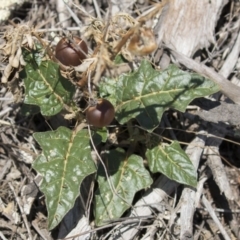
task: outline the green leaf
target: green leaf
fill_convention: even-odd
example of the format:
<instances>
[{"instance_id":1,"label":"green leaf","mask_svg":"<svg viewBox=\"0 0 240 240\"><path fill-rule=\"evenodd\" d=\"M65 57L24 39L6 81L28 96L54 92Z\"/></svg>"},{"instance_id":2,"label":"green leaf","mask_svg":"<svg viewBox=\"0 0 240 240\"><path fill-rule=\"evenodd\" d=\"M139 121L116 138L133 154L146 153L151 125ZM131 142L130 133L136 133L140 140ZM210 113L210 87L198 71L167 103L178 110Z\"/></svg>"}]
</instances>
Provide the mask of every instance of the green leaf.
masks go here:
<instances>
[{"instance_id":1,"label":"green leaf","mask_svg":"<svg viewBox=\"0 0 240 240\"><path fill-rule=\"evenodd\" d=\"M43 151L42 155L38 156L33 164L33 168L43 176L43 180L40 189L45 195L48 214L48 224L50 229L56 227L69 210L72 208L79 193L79 188L84 178L96 171L96 168L92 159L90 141L88 131L82 130L76 133L64 127L59 127L56 131L52 131L41 133L35 133L34 137L41 147Z\"/></svg>"},{"instance_id":2,"label":"green leaf","mask_svg":"<svg viewBox=\"0 0 240 240\"><path fill-rule=\"evenodd\" d=\"M127 62L124 58L123 55L119 54L115 57L114 62L115 64L119 64Z\"/></svg>"},{"instance_id":3,"label":"green leaf","mask_svg":"<svg viewBox=\"0 0 240 240\"><path fill-rule=\"evenodd\" d=\"M111 94L110 98L116 98L116 118L122 125L132 118L136 118L140 125L147 130L152 130L158 126L162 116L163 112L169 108L173 108L183 112L191 101L195 98L202 97L217 92L219 89L217 85L212 81L194 73L185 72L173 65L170 65L169 68L161 72L154 70L148 61L143 60L138 70L130 74L124 74L120 75L118 80L115 79L115 91L113 91L113 80L109 80L109 85L105 78L105 86L104 90Z\"/></svg>"},{"instance_id":4,"label":"green leaf","mask_svg":"<svg viewBox=\"0 0 240 240\"><path fill-rule=\"evenodd\" d=\"M99 138L101 135L101 141L99 142L104 142L105 143L107 141L108 137L108 133L106 128L101 128L96 130L96 134ZM96 142L95 144L97 145Z\"/></svg>"},{"instance_id":5,"label":"green leaf","mask_svg":"<svg viewBox=\"0 0 240 240\"><path fill-rule=\"evenodd\" d=\"M45 51L40 44L36 43L35 45L35 49L31 49L31 51L25 48L22 48L22 51L23 57L26 63L31 63L33 67L37 68L38 67L39 67L42 61L43 58L44 60Z\"/></svg>"},{"instance_id":6,"label":"green leaf","mask_svg":"<svg viewBox=\"0 0 240 240\"><path fill-rule=\"evenodd\" d=\"M140 190L149 186L152 182L149 172L145 169L143 163L143 159L139 156L135 155L127 156L123 149L118 148L118 149L110 151L106 156L107 160L105 163L110 179L109 179L113 186L114 186L115 192L112 191L107 180L103 167L99 167L97 180L99 184L99 188L96 193L95 198L95 203L94 207L95 219L97 225L102 225L106 224L108 220L119 218L131 205L134 196L136 192Z\"/></svg>"},{"instance_id":7,"label":"green leaf","mask_svg":"<svg viewBox=\"0 0 240 240\"><path fill-rule=\"evenodd\" d=\"M24 103L31 104L39 106L43 115L47 116L51 116L56 114L62 110L65 104L70 104L74 93L75 92L75 88L72 83L68 80L61 76L59 69L59 65L51 61L43 61L40 63L38 59L39 55L31 53L25 54L24 54L27 64L23 70L20 75L24 81L25 89L25 98Z\"/></svg>"},{"instance_id":8,"label":"green leaf","mask_svg":"<svg viewBox=\"0 0 240 240\"><path fill-rule=\"evenodd\" d=\"M26 115L24 116L28 116L36 114L40 112L40 110L38 106L34 105L24 104L24 102L21 108L21 114Z\"/></svg>"},{"instance_id":9,"label":"green leaf","mask_svg":"<svg viewBox=\"0 0 240 240\"><path fill-rule=\"evenodd\" d=\"M185 184L196 187L197 183L197 174L195 169L191 161L185 152L181 148L178 142L174 141L171 145L160 146L160 145L146 152L146 156L148 160L150 169L153 173L160 172L167 176L167 177L180 183Z\"/></svg>"},{"instance_id":10,"label":"green leaf","mask_svg":"<svg viewBox=\"0 0 240 240\"><path fill-rule=\"evenodd\" d=\"M118 79L111 79L104 77L103 77L99 85L100 91L100 95L102 98L106 98L108 100L114 105L116 105L116 102L117 100L115 95L117 82Z\"/></svg>"}]
</instances>

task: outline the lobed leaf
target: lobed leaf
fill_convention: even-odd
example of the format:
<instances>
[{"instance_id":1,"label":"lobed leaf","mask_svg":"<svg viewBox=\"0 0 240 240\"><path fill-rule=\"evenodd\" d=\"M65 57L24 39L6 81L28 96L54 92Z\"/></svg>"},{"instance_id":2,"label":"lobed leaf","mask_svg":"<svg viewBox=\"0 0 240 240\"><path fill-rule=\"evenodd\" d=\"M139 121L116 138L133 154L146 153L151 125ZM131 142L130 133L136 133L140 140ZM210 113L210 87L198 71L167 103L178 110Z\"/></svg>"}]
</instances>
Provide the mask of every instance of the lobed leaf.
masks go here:
<instances>
[{"instance_id":1,"label":"lobed leaf","mask_svg":"<svg viewBox=\"0 0 240 240\"><path fill-rule=\"evenodd\" d=\"M45 61L39 62L39 54L35 53L28 53L24 52L25 60L27 64L23 70L20 75L24 81L25 89L25 96L24 103L31 104L39 106L43 115L47 116L51 116L56 114L62 110L65 104L69 104L71 102L75 89L72 83L68 80L61 76L58 64L51 61Z\"/></svg>"},{"instance_id":2,"label":"lobed leaf","mask_svg":"<svg viewBox=\"0 0 240 240\"><path fill-rule=\"evenodd\" d=\"M59 127L56 131L52 131L40 133L34 133L34 137L41 147L43 151L42 155L38 156L33 164L33 168L43 176L43 180L40 189L45 195L48 214L48 224L50 229L56 227L69 210L72 208L79 193L79 188L84 178L97 171L91 156L91 148L88 131L86 130L82 130L76 133L64 127Z\"/></svg>"},{"instance_id":3,"label":"lobed leaf","mask_svg":"<svg viewBox=\"0 0 240 240\"><path fill-rule=\"evenodd\" d=\"M219 87L212 81L197 74L183 71L171 64L167 69L161 72L153 69L151 65L148 61L144 60L141 64L137 71L130 74L121 74L114 84L114 80L110 79L109 80L105 79L102 89L106 94L110 95L111 100L114 104L112 98L116 98L116 118L122 125L132 118L136 118L136 119L142 127L148 130L152 130L157 127L161 119L163 112L169 108L173 108L183 112L191 101L196 98L212 94L218 91Z\"/></svg>"},{"instance_id":4,"label":"lobed leaf","mask_svg":"<svg viewBox=\"0 0 240 240\"><path fill-rule=\"evenodd\" d=\"M106 157L107 158L106 165L110 179L109 179L113 186L115 191L110 187L105 174L103 167L99 167L97 180L99 185L99 189L97 191L95 195L95 204L94 208L95 216L95 220L97 225L103 225L107 223L106 221L119 218L131 205L134 196L136 192L140 190L149 186L152 182L149 172L145 169L143 163L143 159L139 156L135 155L127 156L123 149L118 148L109 152Z\"/></svg>"},{"instance_id":5,"label":"lobed leaf","mask_svg":"<svg viewBox=\"0 0 240 240\"><path fill-rule=\"evenodd\" d=\"M160 145L152 149L147 149L146 156L148 160L150 170L154 173L159 172L163 173L165 175L169 178L183 184L186 184L191 186L196 187L197 183L197 174L195 169L191 161L185 152L181 148L178 142L174 141L171 145Z\"/></svg>"}]
</instances>

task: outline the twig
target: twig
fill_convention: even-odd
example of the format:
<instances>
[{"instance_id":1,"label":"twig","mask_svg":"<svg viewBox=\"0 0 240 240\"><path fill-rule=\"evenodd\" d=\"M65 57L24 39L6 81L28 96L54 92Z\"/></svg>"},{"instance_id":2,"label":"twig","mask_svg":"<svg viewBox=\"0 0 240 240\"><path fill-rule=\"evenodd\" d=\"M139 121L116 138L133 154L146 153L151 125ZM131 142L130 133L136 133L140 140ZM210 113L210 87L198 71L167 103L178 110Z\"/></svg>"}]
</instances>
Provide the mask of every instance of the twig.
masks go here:
<instances>
[{"instance_id":1,"label":"twig","mask_svg":"<svg viewBox=\"0 0 240 240\"><path fill-rule=\"evenodd\" d=\"M32 236L29 225L27 219L26 215L24 211L20 202L20 200L15 191L14 188L10 182L8 182L8 184L10 188L13 193L19 208L23 219L25 225L27 230L29 239L31 240L33 239Z\"/></svg>"},{"instance_id":2,"label":"twig","mask_svg":"<svg viewBox=\"0 0 240 240\"><path fill-rule=\"evenodd\" d=\"M14 124L4 120L0 120L0 125L5 125L5 127L10 127L18 129L21 129L29 132L30 133L34 133L34 131L28 128L20 126Z\"/></svg>"},{"instance_id":3,"label":"twig","mask_svg":"<svg viewBox=\"0 0 240 240\"><path fill-rule=\"evenodd\" d=\"M161 213L160 215L159 213L157 218L154 222L148 229L147 231L141 239L142 240L150 240L154 239L154 235L155 235L159 228L159 221L161 217Z\"/></svg>"},{"instance_id":4,"label":"twig","mask_svg":"<svg viewBox=\"0 0 240 240\"><path fill-rule=\"evenodd\" d=\"M11 164L12 164L10 160L6 160L6 162L2 168L1 167L0 176L0 181L4 178L11 166Z\"/></svg>"},{"instance_id":5,"label":"twig","mask_svg":"<svg viewBox=\"0 0 240 240\"><path fill-rule=\"evenodd\" d=\"M0 97L0 101L9 101L14 102L14 98L10 97L12 98L8 97Z\"/></svg>"},{"instance_id":6,"label":"twig","mask_svg":"<svg viewBox=\"0 0 240 240\"><path fill-rule=\"evenodd\" d=\"M239 214L240 212L240 208L239 210L235 209L237 210L222 209L218 208L214 208L215 213L216 212L225 213L232 213ZM197 208L195 209L207 211L209 210L206 208Z\"/></svg>"},{"instance_id":7,"label":"twig","mask_svg":"<svg viewBox=\"0 0 240 240\"><path fill-rule=\"evenodd\" d=\"M201 132L201 134L197 131L198 132L189 130L174 128L172 127L168 128L170 127L166 127L162 130L172 130L170 129L182 132L191 133L204 136L206 135L206 136L214 138L223 140L227 142L235 144L240 146L240 143L229 139L224 137L220 137L210 133L205 132ZM188 113L183 114L185 115L192 120L193 120L194 115L192 115L192 116ZM154 134L153 132L152 134Z\"/></svg>"},{"instance_id":8,"label":"twig","mask_svg":"<svg viewBox=\"0 0 240 240\"><path fill-rule=\"evenodd\" d=\"M189 238L189 239L193 237L192 226L193 228L193 216L195 212L195 208L196 192L193 188L185 187L182 194L180 203L181 202L182 203L181 210L180 220L181 224L180 239L185 239ZM191 162L192 161L196 171L197 171L198 167L200 161L207 137L208 136L204 136L200 137L196 136L194 140L190 143L192 143L200 146L198 147L192 147L190 144L185 151L190 158ZM205 131L199 131L201 132L199 133L203 132Z\"/></svg>"},{"instance_id":9,"label":"twig","mask_svg":"<svg viewBox=\"0 0 240 240\"><path fill-rule=\"evenodd\" d=\"M41 229L39 228L37 219L36 218L33 222L32 220L32 225L36 231L41 237L43 240L50 240L52 239L50 235L49 237L49 231L48 233L47 229Z\"/></svg>"},{"instance_id":10,"label":"twig","mask_svg":"<svg viewBox=\"0 0 240 240\"><path fill-rule=\"evenodd\" d=\"M87 219L90 219L90 215L91 205L94 194L94 189L95 183L96 182L92 181L90 187L88 197L86 203L86 207L85 214Z\"/></svg>"},{"instance_id":11,"label":"twig","mask_svg":"<svg viewBox=\"0 0 240 240\"><path fill-rule=\"evenodd\" d=\"M112 6L111 1L108 1L109 7L107 18L104 30L102 36L102 40L103 44L99 46L100 48L99 55L98 59L99 59L97 66L96 65L95 76L93 82L94 85L97 85L102 74L106 67L106 63L103 60L104 51L105 47L104 44L106 43L108 34L109 24L110 26L110 21L112 13Z\"/></svg>"},{"instance_id":12,"label":"twig","mask_svg":"<svg viewBox=\"0 0 240 240\"><path fill-rule=\"evenodd\" d=\"M240 51L240 33L239 31L237 38L237 39L232 50L229 54L223 65L220 70L220 74L227 78L230 75L234 68L238 60ZM237 25L238 26L240 26L240 20L239 18Z\"/></svg>"},{"instance_id":13,"label":"twig","mask_svg":"<svg viewBox=\"0 0 240 240\"><path fill-rule=\"evenodd\" d=\"M13 110L13 108L12 107L8 107L4 109L0 112L0 117L4 116L5 114Z\"/></svg>"},{"instance_id":14,"label":"twig","mask_svg":"<svg viewBox=\"0 0 240 240\"><path fill-rule=\"evenodd\" d=\"M106 26L104 30L103 39L104 42L108 41L107 40L108 31L110 23L110 20L112 16L112 4L111 0L108 0L108 12L105 26Z\"/></svg>"},{"instance_id":15,"label":"twig","mask_svg":"<svg viewBox=\"0 0 240 240\"><path fill-rule=\"evenodd\" d=\"M89 71L88 76L88 87L89 97L89 101L90 103L90 99L94 98L93 97L91 86L91 71Z\"/></svg>"},{"instance_id":16,"label":"twig","mask_svg":"<svg viewBox=\"0 0 240 240\"><path fill-rule=\"evenodd\" d=\"M197 231L195 231L194 238L192 239L197 240L199 240L202 232L204 232L203 228L205 223L203 220L201 224L199 225L201 226L197 226L195 227L199 230Z\"/></svg>"},{"instance_id":17,"label":"twig","mask_svg":"<svg viewBox=\"0 0 240 240\"><path fill-rule=\"evenodd\" d=\"M77 30L81 31L82 25L81 21L79 19L76 15L71 9L68 5L67 1L65 0L63 0L67 9L74 20L77 24L79 29Z\"/></svg>"},{"instance_id":18,"label":"twig","mask_svg":"<svg viewBox=\"0 0 240 240\"><path fill-rule=\"evenodd\" d=\"M232 192L232 188L230 186L229 180L226 174L226 172L223 164L219 155L219 147L222 141L218 139L216 139L208 138L207 141L206 145L210 146L210 147L206 149L205 153L207 156L207 163L212 172L215 181L219 188L221 193L223 192L227 199L232 200L234 200L234 196ZM217 133L221 136L226 133Z\"/></svg>"},{"instance_id":19,"label":"twig","mask_svg":"<svg viewBox=\"0 0 240 240\"><path fill-rule=\"evenodd\" d=\"M93 2L96 12L98 18L101 19L102 19L102 18L99 8L98 4L96 0L93 0ZM99 1L98 0L98 2L99 2Z\"/></svg>"},{"instance_id":20,"label":"twig","mask_svg":"<svg viewBox=\"0 0 240 240\"><path fill-rule=\"evenodd\" d=\"M169 0L164 0L158 3L152 8L147 11L145 11L142 15L137 18L138 22L143 23L152 18L157 14L160 14L165 6L165 5L169 4Z\"/></svg>"},{"instance_id":21,"label":"twig","mask_svg":"<svg viewBox=\"0 0 240 240\"><path fill-rule=\"evenodd\" d=\"M64 238L65 239L61 239L64 240L73 239L79 236L85 235L86 234L91 233L105 229L119 224L119 222L116 222L112 223L105 225L101 227L96 228L85 232L83 232L79 234ZM139 218L142 218L142 221L150 221L148 220L149 216L144 216L142 217L137 217L137 219L130 219L123 222L123 224L127 224L125 225L132 223L137 223L139 222Z\"/></svg>"},{"instance_id":22,"label":"twig","mask_svg":"<svg viewBox=\"0 0 240 240\"><path fill-rule=\"evenodd\" d=\"M211 216L213 220L216 224L219 229L225 240L231 240L231 239L227 233L219 220L216 215L211 205L207 199L206 198L204 194L202 197L202 201L205 206L206 207L208 211L210 216Z\"/></svg>"},{"instance_id":23,"label":"twig","mask_svg":"<svg viewBox=\"0 0 240 240\"><path fill-rule=\"evenodd\" d=\"M177 60L180 64L182 64L188 68L206 77L211 79L217 84L218 84L222 92L231 99L231 100L240 105L240 96L239 91L240 93L240 87L237 86L229 81L224 77L220 74L216 72L212 69L202 64L197 62L190 58L174 50L169 46L163 46L172 53L172 54Z\"/></svg>"},{"instance_id":24,"label":"twig","mask_svg":"<svg viewBox=\"0 0 240 240\"><path fill-rule=\"evenodd\" d=\"M3 240L7 240L7 237L6 239L2 232L0 232L0 238Z\"/></svg>"},{"instance_id":25,"label":"twig","mask_svg":"<svg viewBox=\"0 0 240 240\"><path fill-rule=\"evenodd\" d=\"M60 21L63 28L64 28L68 27L68 23L69 24L67 20L69 19L69 17L66 13L66 5L64 1L62 0L57 0L56 3L56 8L59 18L58 16L59 20L59 23Z\"/></svg>"},{"instance_id":26,"label":"twig","mask_svg":"<svg viewBox=\"0 0 240 240\"><path fill-rule=\"evenodd\" d=\"M46 28L44 29L36 29L35 32L41 32L39 33L44 32L59 32L63 30L63 28ZM65 28L65 30L72 31L79 31L79 27L69 27Z\"/></svg>"},{"instance_id":27,"label":"twig","mask_svg":"<svg viewBox=\"0 0 240 240\"><path fill-rule=\"evenodd\" d=\"M170 128L171 126L171 125L165 113L163 116L163 120L164 122L167 126L168 127ZM170 137L171 135L172 140L177 140L177 138L173 130L170 129Z\"/></svg>"},{"instance_id":28,"label":"twig","mask_svg":"<svg viewBox=\"0 0 240 240\"><path fill-rule=\"evenodd\" d=\"M197 208L199 206L202 194L203 194L204 186L205 182L208 180L211 175L209 174L204 174L203 178L202 175L198 182L196 194L195 201L195 208Z\"/></svg>"},{"instance_id":29,"label":"twig","mask_svg":"<svg viewBox=\"0 0 240 240\"><path fill-rule=\"evenodd\" d=\"M58 235L58 238L62 238L62 236L64 236L64 239L68 239L70 238L72 240L85 240L94 239L92 238L91 237L91 232L94 232L94 228L92 231L91 225L89 223L89 219L84 216L82 216L82 217L75 227L69 232L68 231L67 235L63 234L65 235Z\"/></svg>"}]
</instances>

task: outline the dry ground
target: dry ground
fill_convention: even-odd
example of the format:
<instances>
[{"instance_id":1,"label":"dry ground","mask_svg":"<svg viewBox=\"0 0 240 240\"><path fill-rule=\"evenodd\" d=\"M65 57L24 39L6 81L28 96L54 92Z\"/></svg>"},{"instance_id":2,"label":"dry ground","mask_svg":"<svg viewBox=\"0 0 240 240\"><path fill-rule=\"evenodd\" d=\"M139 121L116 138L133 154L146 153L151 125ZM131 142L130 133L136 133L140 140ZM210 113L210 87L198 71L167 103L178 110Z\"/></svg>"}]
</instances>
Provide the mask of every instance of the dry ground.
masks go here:
<instances>
[{"instance_id":1,"label":"dry ground","mask_svg":"<svg viewBox=\"0 0 240 240\"><path fill-rule=\"evenodd\" d=\"M110 13L113 17L122 12L129 21L143 21L145 25L153 28L158 48L152 55L147 56L156 67L166 68L171 62L185 69L197 72L212 79L220 85L221 91L208 98L195 100L184 114L169 110L163 118L164 126L172 130L167 134L170 138L175 137L187 147L186 152L193 158L198 158L199 164L198 172L200 177L197 192L180 185L172 185L166 178L162 179L162 185L155 185L162 191L159 197L167 207L165 213L160 213L154 208L154 218L149 217L147 224L139 225L139 229L131 229L126 233L122 235L123 239L131 239L131 235L136 239L240 239L240 171L240 148L239 144L240 132L240 2L231 0L220 1L174 0L164 0L155 12L154 6L159 1L112 1ZM41 151L32 137L33 132L44 131L63 125L70 126L67 121L58 116L50 119L45 118L39 114L27 116L23 114L22 106L24 95L23 84L18 77L18 73L22 68L20 56L16 53L19 45L23 44L20 40L24 26L34 28L35 34L41 34L41 38L54 45L59 36L72 34L77 35L84 35L88 31L85 27L91 25L90 16L101 20L107 27L110 18L107 0L97 1L92 0L80 1L68 1L69 8L60 0L48 0L11 2L10 6L3 7L4 1L0 1L1 15L3 19L3 10L10 10L6 13L6 18L1 20L0 44L4 47L8 40L16 49L9 52L1 51L0 60L0 66L2 81L0 93L0 239L56 239L68 235L80 234L87 230L92 229L91 235L78 236L74 239L122 239L118 237L114 238L114 233L122 231L120 225L118 230L111 225L104 229L95 229L93 224L85 224L85 228L78 227L75 232L71 232L72 225L66 230L63 224L50 233L47 229L47 213L44 199L37 186L39 178L33 170L31 164L36 156ZM196 142L206 147L203 153L196 147ZM142 57L129 56L137 63ZM11 57L15 57L17 62L15 66ZM192 204L198 200L196 208ZM88 45L92 47L90 39ZM201 136L195 134L201 132ZM96 38L98 33L94 32Z\"/></svg>"}]
</instances>

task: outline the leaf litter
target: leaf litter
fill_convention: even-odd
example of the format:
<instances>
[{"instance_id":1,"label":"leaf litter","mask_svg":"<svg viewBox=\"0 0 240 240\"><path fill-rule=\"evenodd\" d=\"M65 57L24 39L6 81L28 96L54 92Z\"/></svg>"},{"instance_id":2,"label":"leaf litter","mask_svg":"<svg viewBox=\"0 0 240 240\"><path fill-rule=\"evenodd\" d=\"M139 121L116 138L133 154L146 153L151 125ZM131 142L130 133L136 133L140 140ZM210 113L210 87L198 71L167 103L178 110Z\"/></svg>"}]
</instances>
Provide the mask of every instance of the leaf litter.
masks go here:
<instances>
[{"instance_id":1,"label":"leaf litter","mask_svg":"<svg viewBox=\"0 0 240 240\"><path fill-rule=\"evenodd\" d=\"M64 116L60 114L49 119L36 112L27 116L21 110L24 94L23 83L18 74L26 65L21 49L25 47L30 50L36 49L36 41L42 45L46 62L54 59L54 47L61 36L82 35L97 47L86 61L83 69L62 68L61 72L64 77L71 79L72 83L82 88L75 94L74 99L80 101L87 90L88 75L91 70L96 91L102 75L118 76L137 68L142 58L142 52L148 51L147 47L154 49L158 46L157 50L148 58L156 68L168 66L170 62L191 69L191 65L187 66L180 55L171 54L171 49L192 59L196 62L201 62L233 83L239 86L239 48L236 48L239 38L239 18L240 4L235 1L221 1L218 6L215 1L191 1L190 5L183 1L165 1L151 5L142 1L112 3L110 13L105 1L70 2L67 8L61 0L31 3L25 0L22 6L18 3L12 6L10 16L1 23L1 44L0 61L1 77L0 114L1 118L0 167L0 194L1 222L0 233L2 239L55 239L76 234L79 240L88 237L92 239L105 238L117 240L116 231L125 239L133 239L129 236L138 236L138 239L146 239L151 235L165 239L171 239L173 235L178 239L182 239L188 234L195 238L201 239L213 237L219 240L223 235L225 239L239 239L239 233L239 160L239 138L240 134L238 120L238 105L230 93L227 97L219 92L208 98L202 98L193 101L184 113L170 109L164 113L160 126L152 135L148 133L144 138L159 141L159 134L164 139L178 140L183 146L187 145L186 152L196 162L198 177L198 184L196 192L159 175L154 176L153 188L142 190L137 194L129 211L116 221L109 221L106 230L93 227L73 210L69 212L60 225L50 233L47 227L47 214L44 199L38 188L39 177L30 165L41 151L33 139L33 132L44 132L60 126L72 127L75 122L65 121ZM83 211L90 221L94 220L92 215L91 196L88 189L93 189L91 176L84 180L80 190L82 200L77 200L74 205L84 207L79 203L84 199L86 205ZM118 131L126 131L122 128L116 129L110 133L112 146L128 148L131 141L126 134L118 135ZM120 67L114 65L113 61L118 52L131 63L122 62ZM142 153L144 147L140 141L135 145L135 152L144 158ZM141 22L154 29L154 35L148 35L145 28L137 25ZM145 230L134 228L134 224L147 223ZM132 47L134 42L142 34L141 45ZM66 108L67 113L76 117L74 109ZM131 134L147 134L140 128ZM157 197L158 204L148 201ZM215 103L206 108L206 103L210 101ZM33 194L26 194L26 188L30 189ZM80 218L77 227L78 231L74 230L75 224ZM186 209L194 201L194 207ZM230 88L226 88L224 93L230 92ZM156 195L155 191L159 191L162 195ZM215 108L216 104L224 108ZM185 221L191 216L190 222ZM167 191L163 183L168 187ZM232 52L238 53L233 56Z\"/></svg>"}]
</instances>

